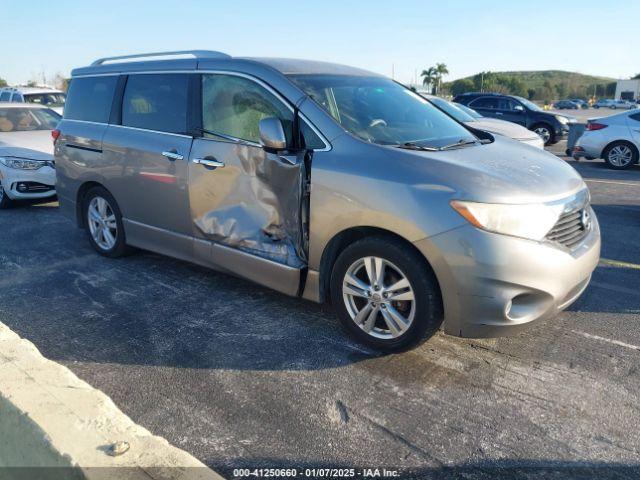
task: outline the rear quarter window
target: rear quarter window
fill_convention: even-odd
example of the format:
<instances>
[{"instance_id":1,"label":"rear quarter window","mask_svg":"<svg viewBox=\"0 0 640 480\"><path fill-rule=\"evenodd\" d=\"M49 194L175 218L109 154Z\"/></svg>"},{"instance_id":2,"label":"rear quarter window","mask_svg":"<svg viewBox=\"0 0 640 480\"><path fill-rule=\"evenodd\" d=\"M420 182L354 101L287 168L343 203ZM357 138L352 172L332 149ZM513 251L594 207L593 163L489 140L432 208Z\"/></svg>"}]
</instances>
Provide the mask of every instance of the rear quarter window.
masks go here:
<instances>
[{"instance_id":1,"label":"rear quarter window","mask_svg":"<svg viewBox=\"0 0 640 480\"><path fill-rule=\"evenodd\" d=\"M65 105L64 114L65 119L88 121L103 123L107 123L109 119L115 89L117 81L117 76L103 76L101 77L74 78L71 82L67 95L67 100Z\"/></svg>"}]
</instances>

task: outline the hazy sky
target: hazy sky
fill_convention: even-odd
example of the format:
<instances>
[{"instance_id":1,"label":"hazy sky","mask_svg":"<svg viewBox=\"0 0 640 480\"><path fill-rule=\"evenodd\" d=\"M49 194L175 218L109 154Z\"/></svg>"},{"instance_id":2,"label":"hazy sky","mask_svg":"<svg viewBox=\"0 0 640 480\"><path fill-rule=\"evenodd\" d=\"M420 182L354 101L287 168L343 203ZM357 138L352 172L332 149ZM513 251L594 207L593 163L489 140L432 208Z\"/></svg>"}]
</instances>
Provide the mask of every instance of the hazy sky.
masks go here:
<instances>
[{"instance_id":1,"label":"hazy sky","mask_svg":"<svg viewBox=\"0 0 640 480\"><path fill-rule=\"evenodd\" d=\"M0 0L0 75L12 84L40 78L43 70L49 78L57 72L67 76L72 68L86 65L98 57L142 52L187 49L213 49L239 56L280 56L331 61L353 65L388 75L394 70L396 79L406 82L413 80L415 72L438 62L446 62L451 80L481 71L562 69L598 75L624 78L640 72L640 0L526 0L496 1L446 0L441 1L257 0L198 1L192 0L111 0L29 1Z\"/></svg>"}]
</instances>

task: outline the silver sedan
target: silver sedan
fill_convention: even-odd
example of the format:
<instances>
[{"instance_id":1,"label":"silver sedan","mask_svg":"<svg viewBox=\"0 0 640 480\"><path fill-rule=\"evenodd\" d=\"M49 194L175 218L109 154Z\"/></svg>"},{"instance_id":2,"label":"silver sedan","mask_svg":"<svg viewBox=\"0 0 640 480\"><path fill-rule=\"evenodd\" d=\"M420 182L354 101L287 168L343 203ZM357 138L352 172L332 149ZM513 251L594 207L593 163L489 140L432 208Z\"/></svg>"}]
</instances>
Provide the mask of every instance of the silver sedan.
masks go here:
<instances>
[{"instance_id":1,"label":"silver sedan","mask_svg":"<svg viewBox=\"0 0 640 480\"><path fill-rule=\"evenodd\" d=\"M584 157L588 159L603 158L609 167L613 169L626 169L639 162L640 146L640 112L632 110L608 117L589 120L585 132L578 140L573 152L574 158Z\"/></svg>"}]
</instances>

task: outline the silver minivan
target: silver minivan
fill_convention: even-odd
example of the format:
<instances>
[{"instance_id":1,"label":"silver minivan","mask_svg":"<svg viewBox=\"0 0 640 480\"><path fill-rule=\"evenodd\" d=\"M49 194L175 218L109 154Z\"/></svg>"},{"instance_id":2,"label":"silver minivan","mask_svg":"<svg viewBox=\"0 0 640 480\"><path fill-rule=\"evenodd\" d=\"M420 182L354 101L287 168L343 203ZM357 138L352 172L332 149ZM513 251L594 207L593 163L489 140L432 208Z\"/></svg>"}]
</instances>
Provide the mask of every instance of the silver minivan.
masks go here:
<instances>
[{"instance_id":1,"label":"silver minivan","mask_svg":"<svg viewBox=\"0 0 640 480\"><path fill-rule=\"evenodd\" d=\"M515 333L533 321L551 318L578 298L585 289L600 257L600 232L585 183L572 167L550 153L463 125L415 93L388 78L356 68L322 62L265 58L235 58L219 52L188 51L106 58L73 72L63 119L54 134L60 208L86 230L92 246L103 256L119 257L136 247L165 254L249 279L283 293L318 302L330 301L349 332L368 345L386 351L405 349L425 339L442 326L447 334L474 338Z\"/></svg>"}]
</instances>

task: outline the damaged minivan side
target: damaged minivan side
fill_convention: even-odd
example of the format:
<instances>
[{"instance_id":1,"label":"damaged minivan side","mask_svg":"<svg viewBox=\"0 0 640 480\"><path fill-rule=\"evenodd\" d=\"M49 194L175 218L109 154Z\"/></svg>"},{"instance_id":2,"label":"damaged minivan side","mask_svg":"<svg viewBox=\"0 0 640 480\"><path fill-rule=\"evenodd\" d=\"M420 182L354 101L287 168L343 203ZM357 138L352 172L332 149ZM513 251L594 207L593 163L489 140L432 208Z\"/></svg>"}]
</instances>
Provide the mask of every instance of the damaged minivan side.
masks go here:
<instances>
[{"instance_id":1,"label":"damaged minivan side","mask_svg":"<svg viewBox=\"0 0 640 480\"><path fill-rule=\"evenodd\" d=\"M446 333L463 336L493 336L515 332L533 321L549 318L573 302L585 290L600 255L599 229L584 182L570 166L550 154L464 126L406 88L382 76L347 66L300 60L235 58L219 52L189 51L107 58L73 71L64 116L54 136L60 208L88 232L89 243L103 256L124 256L132 246L158 252L252 280L286 294L318 302L331 301L343 325L358 339L373 347L388 351L406 348L426 339L442 325Z\"/></svg>"}]
</instances>

